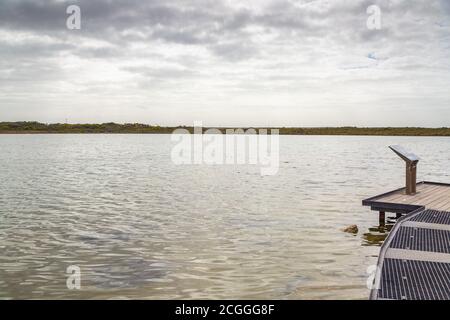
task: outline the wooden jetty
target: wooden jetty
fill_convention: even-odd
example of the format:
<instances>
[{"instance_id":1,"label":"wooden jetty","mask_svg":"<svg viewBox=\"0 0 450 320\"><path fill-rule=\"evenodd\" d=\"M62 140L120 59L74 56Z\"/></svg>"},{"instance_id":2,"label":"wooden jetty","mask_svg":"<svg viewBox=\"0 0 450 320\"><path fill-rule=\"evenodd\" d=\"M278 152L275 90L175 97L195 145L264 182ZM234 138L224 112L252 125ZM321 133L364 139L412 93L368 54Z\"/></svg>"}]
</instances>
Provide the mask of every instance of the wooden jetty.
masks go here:
<instances>
[{"instance_id":1,"label":"wooden jetty","mask_svg":"<svg viewBox=\"0 0 450 320\"><path fill-rule=\"evenodd\" d=\"M399 146L390 147L398 154L400 152L407 165L406 187L363 200L363 205L372 207L371 209L379 212L380 224L384 223L386 212L396 213L398 220L385 241L381 249L378 262L378 268L370 298L380 300L450 300L450 184L427 182L415 183L415 172L419 158L408 153ZM414 169L410 167L409 159L414 159Z\"/></svg>"},{"instance_id":2,"label":"wooden jetty","mask_svg":"<svg viewBox=\"0 0 450 320\"><path fill-rule=\"evenodd\" d=\"M396 213L400 215L412 212L422 207L437 210L446 211L450 211L450 184L423 181L417 184L417 193L410 195L406 194L405 188L401 188L393 191L364 200L363 201L363 206L370 206L372 210L380 212L380 219L383 220L383 217L386 212Z\"/></svg>"}]
</instances>

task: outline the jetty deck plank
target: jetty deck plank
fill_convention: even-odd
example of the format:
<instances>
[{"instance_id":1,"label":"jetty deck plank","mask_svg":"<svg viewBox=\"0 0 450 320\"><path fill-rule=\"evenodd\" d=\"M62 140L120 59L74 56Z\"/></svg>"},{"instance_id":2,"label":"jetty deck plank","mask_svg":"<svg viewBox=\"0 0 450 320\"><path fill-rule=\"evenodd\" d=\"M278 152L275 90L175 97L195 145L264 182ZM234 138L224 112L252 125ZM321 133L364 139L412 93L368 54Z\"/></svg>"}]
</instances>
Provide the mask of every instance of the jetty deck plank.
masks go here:
<instances>
[{"instance_id":1,"label":"jetty deck plank","mask_svg":"<svg viewBox=\"0 0 450 320\"><path fill-rule=\"evenodd\" d=\"M382 273L381 288L378 294L378 299L401 300L450 300L450 295L449 281L450 275L450 264L444 263L412 260L390 259L385 259Z\"/></svg>"},{"instance_id":2,"label":"jetty deck plank","mask_svg":"<svg viewBox=\"0 0 450 320\"><path fill-rule=\"evenodd\" d=\"M384 243L381 250L378 265L380 271L375 281L380 285L371 292L371 299L410 300L450 300L450 212L419 209L414 212L401 218L397 223Z\"/></svg>"},{"instance_id":3,"label":"jetty deck plank","mask_svg":"<svg viewBox=\"0 0 450 320\"><path fill-rule=\"evenodd\" d=\"M405 195L405 188L400 189L381 195L363 201L363 204L371 206L373 210L381 211L385 209L389 212L401 212L406 213L411 211L416 207L424 207L428 209L444 211L450 211L450 185L446 184L429 182L422 182L417 184L417 193L413 195Z\"/></svg>"},{"instance_id":4,"label":"jetty deck plank","mask_svg":"<svg viewBox=\"0 0 450 320\"><path fill-rule=\"evenodd\" d=\"M395 212L399 218L382 246L378 262L378 271L375 283L379 286L371 291L371 299L418 300L450 300L450 184L427 182L417 183L417 192L411 196L406 194L406 188L399 189L364 200L363 205L371 206L372 210L380 211L380 217L384 217L384 212Z\"/></svg>"}]
</instances>

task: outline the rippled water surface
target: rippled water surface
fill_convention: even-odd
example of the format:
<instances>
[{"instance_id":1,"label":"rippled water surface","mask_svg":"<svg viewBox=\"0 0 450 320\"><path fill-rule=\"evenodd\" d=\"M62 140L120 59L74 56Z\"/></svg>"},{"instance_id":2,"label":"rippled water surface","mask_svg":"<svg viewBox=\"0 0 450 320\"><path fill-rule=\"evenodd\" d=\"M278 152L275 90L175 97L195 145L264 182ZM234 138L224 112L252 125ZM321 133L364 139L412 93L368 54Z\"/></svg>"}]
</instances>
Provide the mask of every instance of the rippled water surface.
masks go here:
<instances>
[{"instance_id":1,"label":"rippled water surface","mask_svg":"<svg viewBox=\"0 0 450 320\"><path fill-rule=\"evenodd\" d=\"M423 157L419 167L419 179L450 182L450 138L287 136L280 137L280 169L278 175L261 177L259 168L251 166L174 166L170 160L171 143L168 135L0 135L0 298L140 298L144 299L193 298L366 299L368 295L366 284L368 267L376 263L379 247L386 234L386 228L379 227L377 215L361 205L362 199L403 186L403 164L386 146L400 143ZM66 286L66 270L71 264L81 267L81 290L68 290ZM357 235L342 233L340 228L356 223L360 229Z\"/></svg>"}]
</instances>

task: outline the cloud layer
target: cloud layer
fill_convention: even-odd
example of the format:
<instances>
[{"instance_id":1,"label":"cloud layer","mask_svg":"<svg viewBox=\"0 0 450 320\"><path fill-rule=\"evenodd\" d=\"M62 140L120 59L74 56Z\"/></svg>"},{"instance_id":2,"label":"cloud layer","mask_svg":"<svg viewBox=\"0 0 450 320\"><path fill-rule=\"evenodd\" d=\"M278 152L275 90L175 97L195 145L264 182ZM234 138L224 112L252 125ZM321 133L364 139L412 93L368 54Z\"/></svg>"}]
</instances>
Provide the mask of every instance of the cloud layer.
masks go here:
<instances>
[{"instance_id":1,"label":"cloud layer","mask_svg":"<svg viewBox=\"0 0 450 320\"><path fill-rule=\"evenodd\" d=\"M450 126L450 96L448 92L450 81L450 4L444 0L344 0L340 1L312 0L183 0L171 1L141 0L115 1L107 0L51 1L1 0L0 5L0 121L33 120L48 122L104 122L140 122L169 125L190 124L195 120L202 120L206 125L257 126L333 126L348 125L371 126ZM80 6L82 15L82 30L66 29L66 8L73 4ZM368 7L374 4L381 8L382 30L369 30L366 25Z\"/></svg>"}]
</instances>

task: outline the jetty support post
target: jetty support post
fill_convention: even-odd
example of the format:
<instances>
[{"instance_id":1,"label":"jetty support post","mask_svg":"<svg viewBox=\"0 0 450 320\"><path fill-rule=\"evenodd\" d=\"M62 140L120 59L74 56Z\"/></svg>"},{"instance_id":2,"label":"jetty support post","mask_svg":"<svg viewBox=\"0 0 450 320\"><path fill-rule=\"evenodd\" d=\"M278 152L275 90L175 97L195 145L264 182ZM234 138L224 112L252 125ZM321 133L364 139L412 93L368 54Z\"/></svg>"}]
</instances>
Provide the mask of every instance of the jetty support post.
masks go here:
<instances>
[{"instance_id":1,"label":"jetty support post","mask_svg":"<svg viewBox=\"0 0 450 320\"><path fill-rule=\"evenodd\" d=\"M379 223L382 227L383 226L385 225L386 213L384 211L380 211L379 214Z\"/></svg>"}]
</instances>

